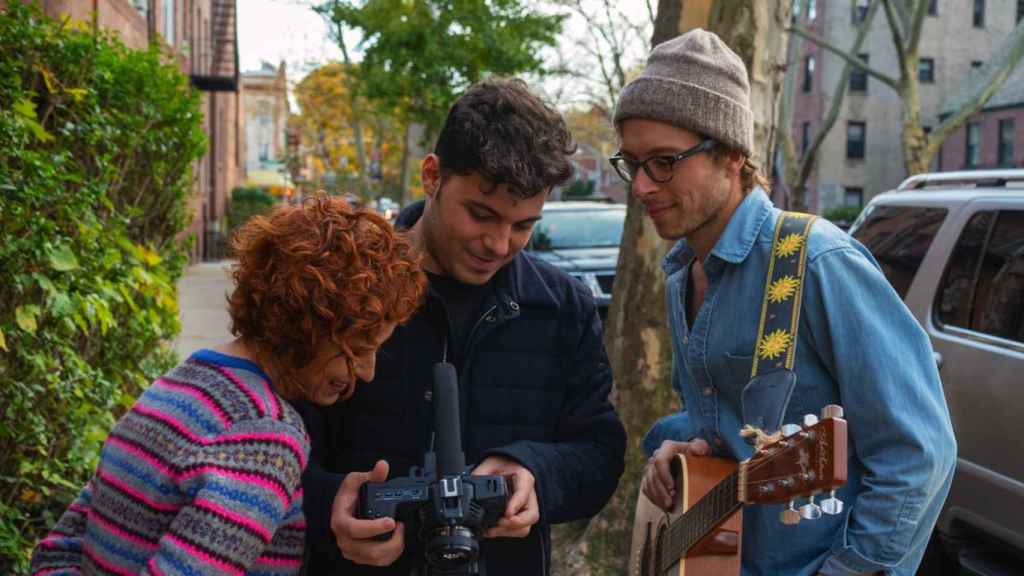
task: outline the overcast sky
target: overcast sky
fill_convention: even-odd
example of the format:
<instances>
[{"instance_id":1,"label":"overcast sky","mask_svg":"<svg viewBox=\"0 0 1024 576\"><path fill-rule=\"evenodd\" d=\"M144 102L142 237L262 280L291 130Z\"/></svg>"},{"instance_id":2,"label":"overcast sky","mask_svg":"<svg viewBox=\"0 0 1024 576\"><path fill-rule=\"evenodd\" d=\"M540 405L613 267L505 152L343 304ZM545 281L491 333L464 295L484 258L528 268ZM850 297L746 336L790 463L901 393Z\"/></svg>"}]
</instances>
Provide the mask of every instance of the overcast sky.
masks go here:
<instances>
[{"instance_id":1,"label":"overcast sky","mask_svg":"<svg viewBox=\"0 0 1024 576\"><path fill-rule=\"evenodd\" d=\"M286 61L293 81L298 79L312 68L327 61L341 59L341 52L329 36L329 30L322 17L310 8L315 3L310 0L243 0L238 2L238 30L241 71L259 70L262 62L266 61L276 66L281 60Z\"/></svg>"}]
</instances>

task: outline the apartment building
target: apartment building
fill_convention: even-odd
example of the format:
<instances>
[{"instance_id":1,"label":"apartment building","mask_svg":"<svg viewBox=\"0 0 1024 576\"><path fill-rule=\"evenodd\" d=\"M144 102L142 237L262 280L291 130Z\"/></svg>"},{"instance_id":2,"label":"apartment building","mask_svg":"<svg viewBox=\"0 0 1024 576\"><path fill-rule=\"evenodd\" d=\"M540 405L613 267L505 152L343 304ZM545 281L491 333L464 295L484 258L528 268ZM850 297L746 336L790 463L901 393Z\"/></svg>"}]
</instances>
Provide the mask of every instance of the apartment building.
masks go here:
<instances>
[{"instance_id":1,"label":"apartment building","mask_svg":"<svg viewBox=\"0 0 1024 576\"><path fill-rule=\"evenodd\" d=\"M222 254L226 227L225 212L230 191L238 182L239 151L238 132L239 123L236 0L37 0L46 14L54 17L67 16L115 32L131 48L144 49L153 41L163 41L172 49L182 72L188 75L196 88L202 91L203 128L208 138L208 151L193 167L194 193L191 200L193 220L188 232L195 236L190 255L191 260L219 258Z\"/></svg>"},{"instance_id":2,"label":"apartment building","mask_svg":"<svg viewBox=\"0 0 1024 576\"><path fill-rule=\"evenodd\" d=\"M243 130L242 154L245 185L266 188L278 196L290 195L292 186L286 163L288 153L286 140L289 112L286 66L283 60L277 67L265 62L259 70L242 72L240 82Z\"/></svg>"},{"instance_id":3,"label":"apartment building","mask_svg":"<svg viewBox=\"0 0 1024 576\"><path fill-rule=\"evenodd\" d=\"M901 101L893 89L863 73L854 73L848 81L848 91L837 120L817 153L817 161L807 185L807 200L810 210L820 213L838 205L862 205L874 195L897 186L906 176L901 144ZM922 31L919 68L921 115L926 130L937 125L949 106L971 78L971 71L987 60L1013 30L1024 9L1024 2L1009 0L930 0ZM797 74L794 95L792 134L798 152L807 146L821 127L841 79L845 61L806 39L790 73ZM796 16L803 26L844 51L854 45L857 28L866 15L869 0L810 0L806 10ZM879 9L858 55L876 69L892 77L898 77L897 57L884 11ZM941 163L943 169L960 169L963 163L953 162L954 148L965 149L967 144L955 144L956 134L944 146ZM981 123L971 137L979 141L986 125L989 132L1000 130L997 119ZM933 169L940 169L939 156L933 162ZM1008 82L1001 94L1013 89ZM1024 120L1013 127L1024 128Z\"/></svg>"}]
</instances>

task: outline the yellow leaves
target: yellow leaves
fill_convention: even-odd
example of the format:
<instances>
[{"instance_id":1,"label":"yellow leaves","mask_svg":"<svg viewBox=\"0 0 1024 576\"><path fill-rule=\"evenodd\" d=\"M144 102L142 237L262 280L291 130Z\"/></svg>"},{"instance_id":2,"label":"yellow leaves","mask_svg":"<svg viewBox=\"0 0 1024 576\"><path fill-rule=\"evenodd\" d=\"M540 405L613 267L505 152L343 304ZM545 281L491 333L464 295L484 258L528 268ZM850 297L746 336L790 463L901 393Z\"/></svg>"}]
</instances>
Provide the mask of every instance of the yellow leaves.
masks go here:
<instances>
[{"instance_id":1,"label":"yellow leaves","mask_svg":"<svg viewBox=\"0 0 1024 576\"><path fill-rule=\"evenodd\" d=\"M792 296L796 291L799 285L798 281L794 276L787 275L771 283L768 289L768 298L770 302L775 303L783 302Z\"/></svg>"},{"instance_id":2,"label":"yellow leaves","mask_svg":"<svg viewBox=\"0 0 1024 576\"><path fill-rule=\"evenodd\" d=\"M34 334L38 328L37 319L41 311L39 306L35 305L23 305L15 308L15 322L23 331Z\"/></svg>"},{"instance_id":3,"label":"yellow leaves","mask_svg":"<svg viewBox=\"0 0 1024 576\"><path fill-rule=\"evenodd\" d=\"M803 244L805 237L800 234L792 233L779 241L776 250L776 256L781 257L789 257L798 251Z\"/></svg>"},{"instance_id":4,"label":"yellow leaves","mask_svg":"<svg viewBox=\"0 0 1024 576\"><path fill-rule=\"evenodd\" d=\"M4 351L8 351L8 350L4 334L1 328L0 330L0 348Z\"/></svg>"},{"instance_id":5,"label":"yellow leaves","mask_svg":"<svg viewBox=\"0 0 1024 576\"><path fill-rule=\"evenodd\" d=\"M791 340L791 336L787 330L778 329L763 337L758 345L758 354L761 359L773 359L784 352L789 347Z\"/></svg>"},{"instance_id":6,"label":"yellow leaves","mask_svg":"<svg viewBox=\"0 0 1024 576\"><path fill-rule=\"evenodd\" d=\"M48 142L54 140L54 137L46 131L38 121L35 108L36 104L27 98L23 98L14 104L13 109L17 115L21 117L22 122L26 124L35 137L42 142Z\"/></svg>"}]
</instances>

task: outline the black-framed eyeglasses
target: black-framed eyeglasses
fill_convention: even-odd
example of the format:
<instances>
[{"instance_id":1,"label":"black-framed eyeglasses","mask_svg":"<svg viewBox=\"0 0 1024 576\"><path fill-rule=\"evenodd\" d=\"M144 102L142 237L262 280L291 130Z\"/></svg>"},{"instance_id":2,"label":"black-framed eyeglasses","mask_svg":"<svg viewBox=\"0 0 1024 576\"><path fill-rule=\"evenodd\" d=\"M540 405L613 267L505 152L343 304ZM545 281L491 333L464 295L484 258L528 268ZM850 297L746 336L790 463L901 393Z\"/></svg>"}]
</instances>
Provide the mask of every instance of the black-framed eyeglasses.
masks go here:
<instances>
[{"instance_id":1,"label":"black-framed eyeglasses","mask_svg":"<svg viewBox=\"0 0 1024 576\"><path fill-rule=\"evenodd\" d=\"M674 175L674 167L675 163L697 154L711 150L717 145L717 141L710 139L706 139L696 145L675 155L656 155L639 162L629 160L622 156L621 152L610 157L609 161L623 180L628 183L633 183L641 167L651 180L658 183L668 183Z\"/></svg>"}]
</instances>

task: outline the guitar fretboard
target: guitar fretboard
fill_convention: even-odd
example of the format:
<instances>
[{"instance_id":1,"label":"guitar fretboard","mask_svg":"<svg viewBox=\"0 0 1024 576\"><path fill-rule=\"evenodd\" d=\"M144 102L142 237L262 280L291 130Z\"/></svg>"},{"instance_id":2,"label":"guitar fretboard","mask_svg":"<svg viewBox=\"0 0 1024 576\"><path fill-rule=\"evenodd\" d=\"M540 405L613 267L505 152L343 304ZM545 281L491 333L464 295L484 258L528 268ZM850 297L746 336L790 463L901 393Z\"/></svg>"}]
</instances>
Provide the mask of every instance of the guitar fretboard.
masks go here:
<instances>
[{"instance_id":1,"label":"guitar fretboard","mask_svg":"<svg viewBox=\"0 0 1024 576\"><path fill-rule=\"evenodd\" d=\"M726 519L742 505L737 499L738 473L734 472L725 478L716 485L694 505L668 526L659 555L659 575L674 565L692 547Z\"/></svg>"}]
</instances>

